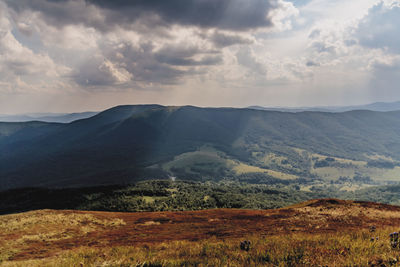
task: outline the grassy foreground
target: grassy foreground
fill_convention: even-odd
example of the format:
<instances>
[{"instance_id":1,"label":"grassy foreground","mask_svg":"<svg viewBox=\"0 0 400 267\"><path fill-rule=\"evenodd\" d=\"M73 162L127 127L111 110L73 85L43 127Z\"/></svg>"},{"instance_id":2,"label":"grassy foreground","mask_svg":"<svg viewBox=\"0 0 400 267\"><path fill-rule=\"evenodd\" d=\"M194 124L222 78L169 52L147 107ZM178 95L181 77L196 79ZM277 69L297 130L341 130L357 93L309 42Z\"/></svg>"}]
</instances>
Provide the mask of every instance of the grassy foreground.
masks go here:
<instances>
[{"instance_id":1,"label":"grassy foreground","mask_svg":"<svg viewBox=\"0 0 400 267\"><path fill-rule=\"evenodd\" d=\"M400 248L391 248L389 234L400 229L400 207L374 203L346 201L329 199L330 200L314 200L281 209L259 211L226 209L188 212L155 212L131 213L45 210L0 216L0 266L400 266ZM248 251L240 249L240 242L245 240L252 242ZM371 232L371 226L376 226L376 231Z\"/></svg>"},{"instance_id":2,"label":"grassy foreground","mask_svg":"<svg viewBox=\"0 0 400 267\"><path fill-rule=\"evenodd\" d=\"M3 262L3 266L384 266L399 266L400 254L399 249L391 249L387 236L394 228L386 228L377 231L374 236L380 236L380 240L372 242L370 233L366 230L329 234L308 234L302 233L264 237L246 237L252 244L249 252L239 249L239 239L220 240L215 238L198 242L182 241L176 241L169 243L163 243L152 246L145 245L140 247L122 246L107 248L96 248L84 247L50 258L20 261L16 262Z\"/></svg>"}]
</instances>

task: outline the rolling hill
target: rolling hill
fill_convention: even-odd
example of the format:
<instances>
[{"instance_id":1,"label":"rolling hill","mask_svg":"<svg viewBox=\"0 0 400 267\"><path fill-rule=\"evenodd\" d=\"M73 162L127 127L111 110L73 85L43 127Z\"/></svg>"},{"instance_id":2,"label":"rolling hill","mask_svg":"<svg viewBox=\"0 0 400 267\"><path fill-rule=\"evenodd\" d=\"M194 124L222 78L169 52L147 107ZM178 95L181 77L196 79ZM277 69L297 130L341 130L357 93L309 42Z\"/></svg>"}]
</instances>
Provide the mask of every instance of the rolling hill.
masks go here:
<instances>
[{"instance_id":1,"label":"rolling hill","mask_svg":"<svg viewBox=\"0 0 400 267\"><path fill-rule=\"evenodd\" d=\"M369 174L379 177L384 174L387 180L397 181L400 158L400 112L355 111L340 113L308 112L292 113L246 109L222 108L200 108L191 106L169 107L154 105L137 105L133 106L119 106L102 112L92 117L66 124L37 122L0 123L0 190L30 186L61 187L132 183L139 180L176 177L180 179L200 181L227 179L248 179L247 174L262 173L266 178L287 179L339 179L342 175L337 174L340 170L351 179Z\"/></svg>"},{"instance_id":2,"label":"rolling hill","mask_svg":"<svg viewBox=\"0 0 400 267\"><path fill-rule=\"evenodd\" d=\"M33 121L50 122L65 123L69 123L76 120L89 118L97 114L97 112L83 112L79 113L35 113L31 114L9 115L4 115L0 114L0 122L26 122Z\"/></svg>"}]
</instances>

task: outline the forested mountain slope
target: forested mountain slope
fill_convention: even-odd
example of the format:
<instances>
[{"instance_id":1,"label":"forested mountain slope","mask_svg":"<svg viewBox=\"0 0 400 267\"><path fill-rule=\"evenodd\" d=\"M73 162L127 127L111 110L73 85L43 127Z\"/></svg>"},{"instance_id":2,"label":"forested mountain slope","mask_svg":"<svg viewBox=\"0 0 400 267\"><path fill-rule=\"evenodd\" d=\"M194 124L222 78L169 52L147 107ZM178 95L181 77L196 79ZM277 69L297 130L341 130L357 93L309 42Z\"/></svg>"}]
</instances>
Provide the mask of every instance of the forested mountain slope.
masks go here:
<instances>
[{"instance_id":1,"label":"forested mountain slope","mask_svg":"<svg viewBox=\"0 0 400 267\"><path fill-rule=\"evenodd\" d=\"M374 156L396 165L400 158L400 112L355 111L340 113L306 112L294 113L227 108L201 108L189 106L177 107L167 107L156 105L139 105L135 106L119 106L100 113L93 117L65 124L33 122L21 123L0 123L0 189L30 186L74 186L129 183L142 179L165 178L176 175L181 179L192 179L197 167L197 178L217 179L238 175L230 169L242 166L262 168L241 171L238 173L255 172L259 170L268 169L299 176L313 176L310 172L310 167L304 159L304 152L314 155L314 162L319 156L334 157L356 161L368 161ZM217 165L207 161L201 166L196 161L190 170L174 165L184 155L204 149L211 152L195 155L204 157L213 153ZM275 165L265 159L271 155L281 160Z\"/></svg>"}]
</instances>

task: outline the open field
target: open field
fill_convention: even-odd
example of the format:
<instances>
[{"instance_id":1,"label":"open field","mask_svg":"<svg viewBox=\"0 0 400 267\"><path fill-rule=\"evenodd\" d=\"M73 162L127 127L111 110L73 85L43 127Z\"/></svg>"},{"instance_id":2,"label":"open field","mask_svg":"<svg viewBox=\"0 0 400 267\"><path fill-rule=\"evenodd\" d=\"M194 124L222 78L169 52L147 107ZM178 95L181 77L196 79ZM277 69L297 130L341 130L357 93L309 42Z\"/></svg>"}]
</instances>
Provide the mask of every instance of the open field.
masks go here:
<instances>
[{"instance_id":1,"label":"open field","mask_svg":"<svg viewBox=\"0 0 400 267\"><path fill-rule=\"evenodd\" d=\"M367 161L355 160L337 157L331 157L324 155L310 152L303 149L294 148L290 148L299 158L297 163L293 162L290 164L290 158L277 155L273 153L251 152L251 163L231 158L224 153L209 146L203 146L196 151L184 153L177 156L171 161L162 164L162 169L170 173L178 171L177 177L185 177L185 174L191 174L215 176L229 176L233 177L245 174L257 173L264 174L275 179L288 180L295 180L302 177L309 177L320 178L326 183L338 181L341 179L347 179L352 183L361 183L353 180L356 179L367 179L367 182L363 181L363 185L374 184L386 184L392 182L398 182L400 179L400 168L395 161L391 158L376 154L364 156L373 162L385 162L393 164L393 167L386 168L379 166L370 166ZM351 188L339 186L340 190L350 191L362 188L365 186L356 186ZM150 168L157 168L159 165L155 165ZM303 173L301 174L292 174L294 173Z\"/></svg>"},{"instance_id":2,"label":"open field","mask_svg":"<svg viewBox=\"0 0 400 267\"><path fill-rule=\"evenodd\" d=\"M175 169L181 169L189 173L201 173L208 172L212 174L221 173L221 169L226 174L230 172L233 175L237 175L249 173L264 173L274 178L281 179L294 179L298 178L297 176L275 170L250 165L240 161L229 158L226 154L211 147L205 146L196 151L184 153L177 156L172 160L162 165L163 169L169 172ZM268 155L264 161L267 162L278 160L281 162L284 158L275 157L274 155ZM158 166L151 166L154 168Z\"/></svg>"},{"instance_id":3,"label":"open field","mask_svg":"<svg viewBox=\"0 0 400 267\"><path fill-rule=\"evenodd\" d=\"M320 265L339 266L355 264L362 266L377 264L399 264L400 249L391 249L388 234L400 228L400 207L364 202L345 201L329 199L309 201L286 208L273 210L237 210L227 209L184 212L171 212L131 213L43 210L0 216L0 265L5 266L179 266L275 266L299 266ZM250 251L240 250L239 244L243 239L251 241ZM369 233L370 226L377 226L376 232ZM372 237L379 237L378 241L371 241Z\"/></svg>"},{"instance_id":4,"label":"open field","mask_svg":"<svg viewBox=\"0 0 400 267\"><path fill-rule=\"evenodd\" d=\"M376 154L372 155L365 155L368 159L378 161L394 163L394 166L390 168L382 168L371 166L369 166L367 161L355 160L337 157L329 157L315 153L310 153L305 150L293 148L297 153L311 163L310 173L325 180L337 180L341 177L345 177L353 179L357 176L362 177L368 177L377 182L398 182L400 179L400 167L395 165L398 164L391 158ZM334 161L329 163L326 166L320 167L315 166L317 162L326 160L328 157Z\"/></svg>"}]
</instances>

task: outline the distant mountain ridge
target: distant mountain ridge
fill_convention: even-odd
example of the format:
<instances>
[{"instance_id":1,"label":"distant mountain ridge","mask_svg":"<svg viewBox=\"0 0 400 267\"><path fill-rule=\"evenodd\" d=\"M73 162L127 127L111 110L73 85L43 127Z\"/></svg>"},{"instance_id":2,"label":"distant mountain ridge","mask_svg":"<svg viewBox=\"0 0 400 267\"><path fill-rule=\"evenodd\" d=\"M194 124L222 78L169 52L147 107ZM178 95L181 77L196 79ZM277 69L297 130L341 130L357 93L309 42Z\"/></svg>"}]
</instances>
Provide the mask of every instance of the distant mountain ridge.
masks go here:
<instances>
[{"instance_id":1,"label":"distant mountain ridge","mask_svg":"<svg viewBox=\"0 0 400 267\"><path fill-rule=\"evenodd\" d=\"M273 107L251 106L247 107L251 109L264 110L274 111L289 112L302 112L306 111L327 112L344 112L358 110L366 110L383 112L400 110L400 101L395 102L377 102L369 104L364 105L344 106L328 106L306 107Z\"/></svg>"},{"instance_id":2,"label":"distant mountain ridge","mask_svg":"<svg viewBox=\"0 0 400 267\"><path fill-rule=\"evenodd\" d=\"M278 178L284 175L288 180L297 177L314 178L316 174L310 173L311 164L318 163L320 167L329 163L318 159L322 155L352 160L367 161L369 154L392 160L392 165L400 161L400 111L387 112L355 111L340 113L308 112L294 113L232 108L200 108L191 106L169 107L156 105L115 106L90 118L75 121L67 124L39 122L0 123L0 190L5 189L32 186L66 187L71 186L89 186L107 184L124 184L146 179L166 179L171 176L188 180L216 180L232 177L249 172L264 172L270 170L267 174ZM352 166L344 161L336 163Z\"/></svg>"},{"instance_id":3,"label":"distant mountain ridge","mask_svg":"<svg viewBox=\"0 0 400 267\"><path fill-rule=\"evenodd\" d=\"M369 104L364 105L344 106L328 106L306 107L274 107L252 106L246 107L251 109L271 111L292 112L302 112L306 111L325 112L343 112L357 110L363 110L378 111L383 112L400 110L400 101L395 102L377 102ZM44 122L67 123L74 122L72 121L93 117L100 112L93 112L88 112L64 113L38 113L16 114L0 114L0 122L22 122L39 121Z\"/></svg>"},{"instance_id":4,"label":"distant mountain ridge","mask_svg":"<svg viewBox=\"0 0 400 267\"><path fill-rule=\"evenodd\" d=\"M35 121L50 122L65 123L69 123L76 120L89 118L99 113L97 112L82 112L78 113L33 113L29 114L9 115L4 115L0 114L0 122L24 122Z\"/></svg>"}]
</instances>

